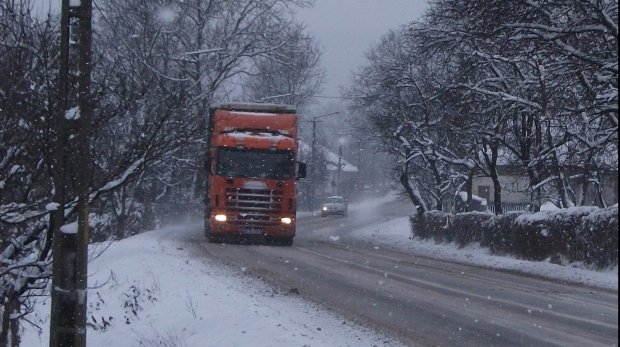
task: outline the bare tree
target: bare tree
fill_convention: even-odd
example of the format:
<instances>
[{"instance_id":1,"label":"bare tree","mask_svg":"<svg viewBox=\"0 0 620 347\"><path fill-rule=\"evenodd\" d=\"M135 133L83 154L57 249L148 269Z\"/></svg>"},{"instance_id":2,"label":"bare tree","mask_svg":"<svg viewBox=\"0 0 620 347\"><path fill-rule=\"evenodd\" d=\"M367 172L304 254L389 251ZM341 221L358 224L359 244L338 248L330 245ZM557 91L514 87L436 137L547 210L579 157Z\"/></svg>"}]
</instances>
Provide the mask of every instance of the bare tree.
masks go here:
<instances>
[{"instance_id":1,"label":"bare tree","mask_svg":"<svg viewBox=\"0 0 620 347\"><path fill-rule=\"evenodd\" d=\"M2 328L0 335L0 346L19 346L19 323L32 309L37 293L44 289L44 281L51 276L49 256L51 245L51 235L45 233L49 229L43 218L50 212L46 208L51 201L49 193L53 187L48 165L53 143L49 137L50 123L54 115L54 101L55 79L53 75L58 37L54 22L50 19L38 21L33 17L30 3L9 1L0 3L0 73L3 77L0 82L0 116L3 120L0 129L0 319Z\"/></svg>"},{"instance_id":2,"label":"bare tree","mask_svg":"<svg viewBox=\"0 0 620 347\"><path fill-rule=\"evenodd\" d=\"M189 154L202 140L201 125L213 96L226 94L226 83L248 72L253 59L278 50L282 46L273 30L283 28L275 24L292 3L284 1L213 1L203 30L210 35L201 41L183 41L194 27L179 26L180 30L173 30L174 25L192 23L198 9L175 7L163 2L137 1L119 2L96 2L92 86L93 115L91 133L92 171L89 184L88 198L94 220L114 220L109 228L128 226L132 230L116 232L116 238L146 227L155 219L154 201L172 203L187 200L179 196L190 193L196 182L193 172L181 176L187 167L200 167L200 159ZM0 125L0 294L2 324L1 345L18 345L18 323L26 322L35 297L45 289L51 273L51 243L54 229L76 220L77 190L74 179L80 168L65 155L73 150L75 129L70 120L71 115L57 105L55 96L59 33L56 19L37 20L27 2L9 1L0 3L0 69L5 77L0 82L0 111L3 121ZM212 42L218 42L222 48L216 56L196 52ZM59 133L58 114L65 114L67 127ZM195 57L199 57L200 75L190 74L196 66ZM78 74L69 74L69 84L77 84ZM96 229L93 234L100 239L109 236ZM207 6L207 2L197 1L200 6Z\"/></svg>"},{"instance_id":3,"label":"bare tree","mask_svg":"<svg viewBox=\"0 0 620 347\"><path fill-rule=\"evenodd\" d=\"M494 183L496 210L501 212L501 188L498 177L498 161L520 164L529 177L532 202L537 205L547 193L564 207L576 204L574 181L581 177L584 195L589 182L597 184L598 169L617 161L617 129L617 3L613 1L515 1L441 0L433 3L422 22L412 24L409 29L388 33L369 55L369 65L359 72L351 92L358 111L369 116L386 139L393 139L398 143L404 163L413 159L420 164L416 171L420 176L427 172L434 180L434 192L427 192L435 201L441 193L442 177L454 180L454 188L469 187L475 174L490 176ZM572 173L572 167L580 167L583 173L577 176ZM552 193L545 190L550 186L554 188Z\"/></svg>"},{"instance_id":4,"label":"bare tree","mask_svg":"<svg viewBox=\"0 0 620 347\"><path fill-rule=\"evenodd\" d=\"M244 89L248 99L257 102L272 102L290 104L299 107L309 102L319 91L324 79L324 72L320 67L320 52L316 43L304 33L304 28L299 25L288 24L281 32L283 47L278 50L256 60L253 65L255 70L246 80L244 84Z\"/></svg>"}]
</instances>

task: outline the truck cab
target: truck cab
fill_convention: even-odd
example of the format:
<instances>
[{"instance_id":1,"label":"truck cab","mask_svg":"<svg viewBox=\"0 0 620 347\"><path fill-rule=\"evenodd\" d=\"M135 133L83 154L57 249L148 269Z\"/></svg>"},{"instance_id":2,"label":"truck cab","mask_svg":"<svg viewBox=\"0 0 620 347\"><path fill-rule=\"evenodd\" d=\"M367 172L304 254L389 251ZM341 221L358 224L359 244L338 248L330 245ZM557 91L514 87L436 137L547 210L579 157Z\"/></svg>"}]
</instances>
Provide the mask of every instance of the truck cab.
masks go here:
<instances>
[{"instance_id":1,"label":"truck cab","mask_svg":"<svg viewBox=\"0 0 620 347\"><path fill-rule=\"evenodd\" d=\"M207 138L208 147L207 174L208 178L205 205L205 234L210 242L216 242L233 237L259 237L275 241L285 245L291 245L295 234L297 180L305 175L305 165L297 161L298 150L297 135L297 117L294 107L286 105L234 103L218 105L211 109Z\"/></svg>"}]
</instances>

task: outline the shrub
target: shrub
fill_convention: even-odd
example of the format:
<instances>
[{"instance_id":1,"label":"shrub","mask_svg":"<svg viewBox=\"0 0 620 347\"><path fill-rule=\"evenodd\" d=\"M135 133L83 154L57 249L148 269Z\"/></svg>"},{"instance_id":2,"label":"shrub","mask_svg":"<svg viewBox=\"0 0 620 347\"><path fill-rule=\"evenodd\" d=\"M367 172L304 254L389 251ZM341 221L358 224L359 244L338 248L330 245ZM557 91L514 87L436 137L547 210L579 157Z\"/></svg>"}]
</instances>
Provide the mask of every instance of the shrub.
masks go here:
<instances>
[{"instance_id":1,"label":"shrub","mask_svg":"<svg viewBox=\"0 0 620 347\"><path fill-rule=\"evenodd\" d=\"M452 232L454 240L461 248L469 243L482 241L483 225L492 218L495 216L493 214L481 212L467 212L465 213L459 213L454 216L451 225Z\"/></svg>"},{"instance_id":2,"label":"shrub","mask_svg":"<svg viewBox=\"0 0 620 347\"><path fill-rule=\"evenodd\" d=\"M449 242L453 240L452 230L451 225L451 220L453 215L450 213L439 211L429 211L424 213L425 223L427 230L430 234L434 241L438 243L445 242Z\"/></svg>"},{"instance_id":3,"label":"shrub","mask_svg":"<svg viewBox=\"0 0 620 347\"><path fill-rule=\"evenodd\" d=\"M586 216L597 209L596 207L572 207L574 208L561 209L549 211L544 211L520 216L515 221L518 232L515 234L514 245L516 255L531 260L541 260L551 257L566 257L572 260L571 249L573 249L576 241L576 234L577 230L581 224L581 220Z\"/></svg>"},{"instance_id":4,"label":"shrub","mask_svg":"<svg viewBox=\"0 0 620 347\"><path fill-rule=\"evenodd\" d=\"M490 214L477 212L461 213L455 215L439 211L429 211L420 216L411 216L410 220L413 236L423 239L431 238L438 242L449 242L454 241L461 247L471 242L480 241L481 246L488 247L493 254L512 254L518 257L531 260L558 259L563 257L571 261L580 261L602 268L618 264L618 205L602 209L595 207L577 207L532 213L521 211L514 211L496 216Z\"/></svg>"},{"instance_id":5,"label":"shrub","mask_svg":"<svg viewBox=\"0 0 620 347\"><path fill-rule=\"evenodd\" d=\"M421 216L410 216L410 220L413 236L423 239L433 238L437 242L452 241L450 222L452 214L440 211L427 211Z\"/></svg>"},{"instance_id":6,"label":"shrub","mask_svg":"<svg viewBox=\"0 0 620 347\"><path fill-rule=\"evenodd\" d=\"M482 225L483 229L481 243L482 246L487 247L495 254L509 254L513 253L514 235L518 232L516 226L515 219L527 213L523 211L511 211L491 218Z\"/></svg>"},{"instance_id":7,"label":"shrub","mask_svg":"<svg viewBox=\"0 0 620 347\"><path fill-rule=\"evenodd\" d=\"M549 214L550 219L548 223L548 227L551 233L551 246L550 250L551 256L559 254L566 257L571 261L576 260L576 251L578 248L577 232L581 227L583 219L593 213L597 212L600 208L592 206L584 206L552 211Z\"/></svg>"},{"instance_id":8,"label":"shrub","mask_svg":"<svg viewBox=\"0 0 620 347\"><path fill-rule=\"evenodd\" d=\"M584 261L587 264L594 265L599 268L603 268L618 264L618 204L613 206L593 212L583 218L577 230L576 240L573 254L576 260Z\"/></svg>"},{"instance_id":9,"label":"shrub","mask_svg":"<svg viewBox=\"0 0 620 347\"><path fill-rule=\"evenodd\" d=\"M421 239L425 239L428 238L428 234L426 231L426 229L424 221L424 216L419 214L414 214L416 215L411 215L409 216L410 228L412 234L412 238L413 238L417 237Z\"/></svg>"}]
</instances>

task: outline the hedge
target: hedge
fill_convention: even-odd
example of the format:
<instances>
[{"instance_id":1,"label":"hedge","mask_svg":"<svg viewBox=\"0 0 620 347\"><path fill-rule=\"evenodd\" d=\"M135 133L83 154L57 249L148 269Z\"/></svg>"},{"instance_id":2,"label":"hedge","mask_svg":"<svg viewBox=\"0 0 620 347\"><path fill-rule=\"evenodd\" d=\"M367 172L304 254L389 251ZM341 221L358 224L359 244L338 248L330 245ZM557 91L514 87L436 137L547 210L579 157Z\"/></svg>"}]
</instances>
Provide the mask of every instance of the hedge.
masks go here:
<instances>
[{"instance_id":1,"label":"hedge","mask_svg":"<svg viewBox=\"0 0 620 347\"><path fill-rule=\"evenodd\" d=\"M610 266L618 265L618 204L613 206L593 212L583 218L577 232L574 255L576 260L583 261L588 264L592 264L599 268L604 268Z\"/></svg>"},{"instance_id":2,"label":"hedge","mask_svg":"<svg viewBox=\"0 0 620 347\"><path fill-rule=\"evenodd\" d=\"M533 260L558 259L563 258L569 261L580 261L598 268L602 268L618 264L618 205L602 209L595 207L578 207L532 213L516 211L496 216L488 213L474 212L453 214L439 211L429 211L420 216L410 216L412 236L422 239L432 239L436 242L455 242L461 247L473 242L480 242L481 246L488 247L493 254L511 254L523 259Z\"/></svg>"},{"instance_id":3,"label":"hedge","mask_svg":"<svg viewBox=\"0 0 620 347\"><path fill-rule=\"evenodd\" d=\"M519 216L515 221L517 225L517 230L514 246L516 250L516 254L528 260L543 260L550 257L564 257L571 261L575 259L573 251L575 247L577 230L580 228L582 219L599 208L593 207L573 207L571 208L554 210L552 211L543 211Z\"/></svg>"},{"instance_id":4,"label":"hedge","mask_svg":"<svg viewBox=\"0 0 620 347\"><path fill-rule=\"evenodd\" d=\"M487 223L494 215L490 213L478 212L470 212L466 213L457 213L452 219L453 236L456 243L461 248L470 243L475 242L480 242L482 239L483 230L483 225Z\"/></svg>"},{"instance_id":5,"label":"hedge","mask_svg":"<svg viewBox=\"0 0 620 347\"><path fill-rule=\"evenodd\" d=\"M513 246L515 242L516 228L515 220L520 216L527 212L522 211L513 211L495 216L488 220L483 226L481 245L487 247L495 254L513 254Z\"/></svg>"},{"instance_id":6,"label":"hedge","mask_svg":"<svg viewBox=\"0 0 620 347\"><path fill-rule=\"evenodd\" d=\"M439 211L427 211L421 216L410 216L410 222L412 226L412 234L414 237L418 237L422 239L432 238L437 242L451 242L453 238L451 227L450 228L452 214L450 213Z\"/></svg>"}]
</instances>

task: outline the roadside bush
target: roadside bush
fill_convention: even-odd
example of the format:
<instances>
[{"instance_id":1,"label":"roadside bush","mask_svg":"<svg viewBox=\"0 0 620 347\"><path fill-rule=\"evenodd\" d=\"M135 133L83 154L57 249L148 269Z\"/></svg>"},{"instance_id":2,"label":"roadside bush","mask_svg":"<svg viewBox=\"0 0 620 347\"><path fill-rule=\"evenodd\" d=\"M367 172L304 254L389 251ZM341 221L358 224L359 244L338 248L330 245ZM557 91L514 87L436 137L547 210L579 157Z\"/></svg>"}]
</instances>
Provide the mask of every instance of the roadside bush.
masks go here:
<instances>
[{"instance_id":1,"label":"roadside bush","mask_svg":"<svg viewBox=\"0 0 620 347\"><path fill-rule=\"evenodd\" d=\"M452 214L450 213L439 211L427 211L421 216L410 216L410 222L412 226L412 230L413 236L423 239L431 238L439 243L448 241L449 242L453 240L453 237L451 231L451 221Z\"/></svg>"},{"instance_id":2,"label":"roadside bush","mask_svg":"<svg viewBox=\"0 0 620 347\"><path fill-rule=\"evenodd\" d=\"M515 219L515 231L513 235L513 253L519 257L529 260L535 260L539 261L547 258L551 247L551 233L548 227L548 215L546 211L529 214L525 214Z\"/></svg>"},{"instance_id":3,"label":"roadside bush","mask_svg":"<svg viewBox=\"0 0 620 347\"><path fill-rule=\"evenodd\" d=\"M593 212L583 218L577 230L574 251L573 253L575 260L583 261L587 264L602 268L618 264L618 205L616 205Z\"/></svg>"},{"instance_id":4,"label":"roadside bush","mask_svg":"<svg viewBox=\"0 0 620 347\"><path fill-rule=\"evenodd\" d=\"M569 261L573 261L577 259L576 253L579 248L577 234L581 227L584 219L593 213L596 213L600 208L592 206L583 206L559 210L550 212L550 219L548 223L548 227L551 233L551 256L556 255L561 255L566 257Z\"/></svg>"},{"instance_id":5,"label":"roadside bush","mask_svg":"<svg viewBox=\"0 0 620 347\"><path fill-rule=\"evenodd\" d=\"M413 236L422 239L432 239L439 243L456 241L460 248L471 242L480 242L480 246L489 248L492 254L511 254L523 259L539 261L550 258L552 262L561 263L563 258L569 261L580 261L598 268L604 268L618 264L618 205L602 209L595 207L577 207L532 213L521 211L513 211L497 216L490 214L478 212L460 213L455 215L439 211L429 211L420 216L411 216L410 220Z\"/></svg>"},{"instance_id":6,"label":"roadside bush","mask_svg":"<svg viewBox=\"0 0 620 347\"><path fill-rule=\"evenodd\" d=\"M495 254L513 254L514 235L518 232L516 226L515 220L520 216L527 213L523 211L511 211L491 218L482 225L483 229L481 242L481 246L487 247Z\"/></svg>"},{"instance_id":7,"label":"roadside bush","mask_svg":"<svg viewBox=\"0 0 620 347\"><path fill-rule=\"evenodd\" d=\"M472 242L478 242L482 240L483 229L484 229L483 225L492 218L495 216L491 213L477 212L467 212L465 213L459 213L455 215L452 220L451 227L454 240L461 248Z\"/></svg>"},{"instance_id":8,"label":"roadside bush","mask_svg":"<svg viewBox=\"0 0 620 347\"><path fill-rule=\"evenodd\" d=\"M571 208L550 211L543 211L535 213L521 215L515 220L517 228L517 232L514 236L514 250L517 256L532 260L543 260L550 257L557 259L564 257L570 260L574 260L574 255L572 251L575 247L576 243L576 234L583 218L592 212L598 209L597 207L575 207Z\"/></svg>"},{"instance_id":9,"label":"roadside bush","mask_svg":"<svg viewBox=\"0 0 620 347\"><path fill-rule=\"evenodd\" d=\"M453 216L451 213L444 212L440 211L429 211L424 213L425 223L426 228L433 240L437 243L446 242L450 242L453 240L453 236L451 224L451 220Z\"/></svg>"},{"instance_id":10,"label":"roadside bush","mask_svg":"<svg viewBox=\"0 0 620 347\"><path fill-rule=\"evenodd\" d=\"M410 228L412 236L412 239L418 237L416 238L424 239L428 238L428 234L426 231L424 220L424 216L423 215L415 214L416 215L411 215L409 216Z\"/></svg>"}]
</instances>

